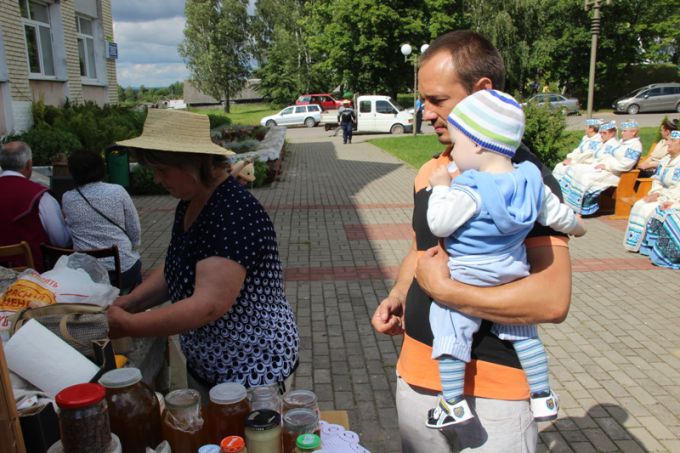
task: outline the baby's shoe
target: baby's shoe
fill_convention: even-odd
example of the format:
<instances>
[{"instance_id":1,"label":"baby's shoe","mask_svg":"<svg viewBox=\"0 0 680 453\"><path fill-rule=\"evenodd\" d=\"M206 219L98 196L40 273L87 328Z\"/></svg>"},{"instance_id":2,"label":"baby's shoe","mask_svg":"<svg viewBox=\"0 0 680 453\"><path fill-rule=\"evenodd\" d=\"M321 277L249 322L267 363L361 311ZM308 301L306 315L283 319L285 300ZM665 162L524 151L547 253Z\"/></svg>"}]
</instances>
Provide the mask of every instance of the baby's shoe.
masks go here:
<instances>
[{"instance_id":1,"label":"baby's shoe","mask_svg":"<svg viewBox=\"0 0 680 453\"><path fill-rule=\"evenodd\" d=\"M530 401L531 407L535 420L540 422L553 420L557 418L559 407L559 400L556 394L551 390L538 393L532 393Z\"/></svg>"},{"instance_id":2,"label":"baby's shoe","mask_svg":"<svg viewBox=\"0 0 680 453\"><path fill-rule=\"evenodd\" d=\"M439 429L456 424L464 424L474 417L465 398L461 397L454 401L454 403L448 403L440 394L436 408L428 410L428 418L425 426L434 429Z\"/></svg>"}]
</instances>

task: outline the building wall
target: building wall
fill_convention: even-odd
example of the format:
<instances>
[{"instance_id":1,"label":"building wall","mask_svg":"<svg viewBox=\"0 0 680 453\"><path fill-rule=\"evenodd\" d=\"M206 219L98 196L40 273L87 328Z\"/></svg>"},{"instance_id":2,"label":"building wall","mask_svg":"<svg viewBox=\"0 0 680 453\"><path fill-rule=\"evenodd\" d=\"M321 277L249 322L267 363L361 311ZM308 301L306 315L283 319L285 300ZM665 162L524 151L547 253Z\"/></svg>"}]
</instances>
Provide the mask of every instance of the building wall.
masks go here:
<instances>
[{"instance_id":1,"label":"building wall","mask_svg":"<svg viewBox=\"0 0 680 453\"><path fill-rule=\"evenodd\" d=\"M46 0L50 5L50 20L55 71L55 77L29 76L29 71L24 28L17 0L0 0L0 136L12 131L22 131L32 127L31 103L40 100L49 105L62 105L67 100L78 103L90 100L100 105L118 102L116 70L115 60L105 59L106 40L113 40L113 31L111 9L111 0L63 0L56 2ZM89 17L96 16L97 26L94 34L95 46L95 59L97 63L97 80L89 80L81 78L77 36L76 11Z\"/></svg>"}]
</instances>

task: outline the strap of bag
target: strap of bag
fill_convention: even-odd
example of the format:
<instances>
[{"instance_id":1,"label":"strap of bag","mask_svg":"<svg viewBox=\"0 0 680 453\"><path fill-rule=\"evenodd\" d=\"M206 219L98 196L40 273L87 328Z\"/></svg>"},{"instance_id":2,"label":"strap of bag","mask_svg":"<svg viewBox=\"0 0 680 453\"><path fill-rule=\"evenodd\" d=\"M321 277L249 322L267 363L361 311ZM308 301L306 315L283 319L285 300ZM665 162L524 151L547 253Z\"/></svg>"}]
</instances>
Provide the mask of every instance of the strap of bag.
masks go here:
<instances>
[{"instance_id":1,"label":"strap of bag","mask_svg":"<svg viewBox=\"0 0 680 453\"><path fill-rule=\"evenodd\" d=\"M122 231L128 238L131 244L134 246L133 242L127 231L91 204L91 203L84 195L81 191L79 187L75 189L84 200L93 210L110 223Z\"/></svg>"},{"instance_id":2,"label":"strap of bag","mask_svg":"<svg viewBox=\"0 0 680 453\"><path fill-rule=\"evenodd\" d=\"M16 313L13 317L10 330L10 336L14 334L20 327L30 319L37 318L41 316L56 315L62 315L66 320L62 319L60 323L60 329L62 324L71 320L67 316L86 314L97 314L106 312L106 307L90 304L68 303L58 303L41 307L24 309Z\"/></svg>"}]
</instances>

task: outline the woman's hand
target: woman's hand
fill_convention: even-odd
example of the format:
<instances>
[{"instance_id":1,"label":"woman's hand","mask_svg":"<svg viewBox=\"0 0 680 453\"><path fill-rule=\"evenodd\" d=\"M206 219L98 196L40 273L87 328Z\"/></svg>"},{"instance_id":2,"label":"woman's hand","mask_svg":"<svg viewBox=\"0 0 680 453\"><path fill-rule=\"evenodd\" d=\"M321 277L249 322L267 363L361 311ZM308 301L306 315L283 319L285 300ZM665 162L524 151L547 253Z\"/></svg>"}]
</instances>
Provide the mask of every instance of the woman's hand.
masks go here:
<instances>
[{"instance_id":1,"label":"woman's hand","mask_svg":"<svg viewBox=\"0 0 680 453\"><path fill-rule=\"evenodd\" d=\"M109 337L112 339L130 335L131 325L133 321L133 315L129 313L119 306L115 305L112 305L106 310L109 327Z\"/></svg>"},{"instance_id":2,"label":"woman's hand","mask_svg":"<svg viewBox=\"0 0 680 453\"><path fill-rule=\"evenodd\" d=\"M607 167L603 164L599 164L595 165L594 169L597 170L605 170L606 168Z\"/></svg>"},{"instance_id":3,"label":"woman's hand","mask_svg":"<svg viewBox=\"0 0 680 453\"><path fill-rule=\"evenodd\" d=\"M647 195L642 199L646 202L653 202L657 201L660 195L658 192L656 193L652 193Z\"/></svg>"},{"instance_id":4,"label":"woman's hand","mask_svg":"<svg viewBox=\"0 0 680 453\"><path fill-rule=\"evenodd\" d=\"M661 203L660 202L659 208L662 210L667 210L671 208L673 206L674 202L672 201L665 201Z\"/></svg>"}]
</instances>

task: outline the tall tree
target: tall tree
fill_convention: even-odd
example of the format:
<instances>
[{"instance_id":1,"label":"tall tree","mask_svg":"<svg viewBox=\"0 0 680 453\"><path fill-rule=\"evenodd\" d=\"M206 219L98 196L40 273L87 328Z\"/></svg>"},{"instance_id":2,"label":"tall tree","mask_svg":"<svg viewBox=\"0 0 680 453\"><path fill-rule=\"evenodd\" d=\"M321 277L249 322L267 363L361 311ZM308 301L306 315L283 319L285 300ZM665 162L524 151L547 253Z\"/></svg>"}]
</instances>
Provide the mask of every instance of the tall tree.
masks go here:
<instances>
[{"instance_id":1,"label":"tall tree","mask_svg":"<svg viewBox=\"0 0 680 453\"><path fill-rule=\"evenodd\" d=\"M195 86L202 91L216 98L225 100L224 110L229 113L231 99L245 84L250 73L249 65L247 0L187 0L185 7L186 25L184 31L184 40L179 46L179 53L185 60Z\"/></svg>"}]
</instances>

